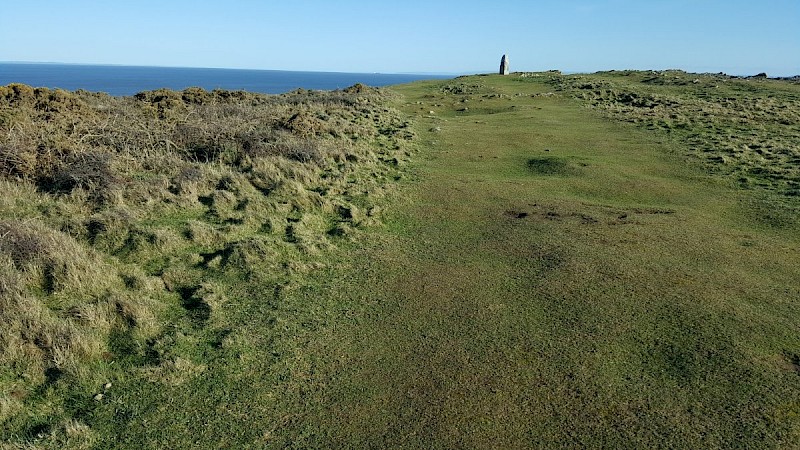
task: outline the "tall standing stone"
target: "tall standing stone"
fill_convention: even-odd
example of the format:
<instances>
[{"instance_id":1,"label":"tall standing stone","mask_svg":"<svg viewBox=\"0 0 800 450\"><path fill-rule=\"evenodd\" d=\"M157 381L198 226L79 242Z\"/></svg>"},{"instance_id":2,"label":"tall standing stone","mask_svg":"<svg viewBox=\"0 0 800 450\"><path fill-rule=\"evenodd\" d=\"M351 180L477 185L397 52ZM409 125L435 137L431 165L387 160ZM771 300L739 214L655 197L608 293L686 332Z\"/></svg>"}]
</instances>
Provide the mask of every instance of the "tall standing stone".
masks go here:
<instances>
[{"instance_id":1,"label":"tall standing stone","mask_svg":"<svg viewBox=\"0 0 800 450\"><path fill-rule=\"evenodd\" d=\"M503 55L501 59L499 74L502 75L508 75L509 73L509 63L508 59L506 55Z\"/></svg>"}]
</instances>

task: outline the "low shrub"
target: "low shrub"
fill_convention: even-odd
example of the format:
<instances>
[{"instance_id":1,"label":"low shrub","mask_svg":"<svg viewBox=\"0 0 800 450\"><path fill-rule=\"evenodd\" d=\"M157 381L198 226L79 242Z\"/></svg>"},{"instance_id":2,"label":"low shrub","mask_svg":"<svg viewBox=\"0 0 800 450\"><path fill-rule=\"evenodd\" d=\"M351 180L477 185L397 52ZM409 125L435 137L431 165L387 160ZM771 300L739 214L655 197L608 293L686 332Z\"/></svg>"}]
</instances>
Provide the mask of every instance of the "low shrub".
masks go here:
<instances>
[{"instance_id":1,"label":"low shrub","mask_svg":"<svg viewBox=\"0 0 800 450\"><path fill-rule=\"evenodd\" d=\"M304 91L275 96L232 91L189 88L179 92L161 89L120 98L83 91L70 92L11 85L0 87L0 180L5 194L0 200L0 355L0 424L20 436L28 434L24 411L40 407L48 410L43 441L62 442L69 434L92 435L76 419L66 397L90 405L97 391L89 391L103 371L117 373L141 366L155 379L177 385L204 371L204 365L172 348L202 341L203 329L224 322L230 280L289 278L316 266L308 261L331 246L330 223L345 220L351 231L365 223L352 213L344 220L334 205L368 204L366 197L395 173L397 157L406 150L401 135L407 124L386 104L387 94L362 85L336 92ZM37 397L5 402L9 391L38 392ZM91 414L85 404L77 414Z\"/></svg>"}]
</instances>

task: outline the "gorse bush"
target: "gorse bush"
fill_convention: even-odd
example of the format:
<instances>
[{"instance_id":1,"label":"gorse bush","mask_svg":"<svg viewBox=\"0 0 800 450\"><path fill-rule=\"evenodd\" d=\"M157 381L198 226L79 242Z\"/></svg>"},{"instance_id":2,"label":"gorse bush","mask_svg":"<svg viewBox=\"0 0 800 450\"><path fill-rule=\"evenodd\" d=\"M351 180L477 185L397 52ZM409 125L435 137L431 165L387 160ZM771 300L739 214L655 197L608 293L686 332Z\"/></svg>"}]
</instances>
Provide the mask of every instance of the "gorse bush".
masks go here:
<instances>
[{"instance_id":1,"label":"gorse bush","mask_svg":"<svg viewBox=\"0 0 800 450\"><path fill-rule=\"evenodd\" d=\"M14 84L0 87L0 180L4 194L0 201L0 364L0 438L18 443L43 442L55 447L66 444L70 429L86 444L93 434L77 417L91 409L98 390L121 371L140 368L153 380L175 386L203 372L203 363L193 359L191 342L207 342L202 336L226 332L227 303L238 301L227 293L242 278L274 279L283 286L296 275L315 267L314 258L348 236L330 232L346 226L352 231L376 219L356 221L344 212L368 209L399 174L396 162L408 156L406 143L414 135L398 112L386 106L391 98L382 91L360 85L342 91L324 92L300 90L279 96L195 88L179 92L161 89L121 98L83 91L69 92Z\"/></svg>"}]
</instances>

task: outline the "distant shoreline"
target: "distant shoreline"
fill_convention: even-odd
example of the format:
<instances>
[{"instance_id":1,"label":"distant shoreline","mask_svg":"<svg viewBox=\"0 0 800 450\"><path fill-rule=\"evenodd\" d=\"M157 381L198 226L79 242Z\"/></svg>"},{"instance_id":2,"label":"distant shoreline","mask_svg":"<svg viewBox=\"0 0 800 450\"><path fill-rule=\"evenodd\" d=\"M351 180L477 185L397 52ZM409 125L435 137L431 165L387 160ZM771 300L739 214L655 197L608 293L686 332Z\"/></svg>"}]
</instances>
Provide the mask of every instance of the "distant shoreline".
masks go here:
<instances>
[{"instance_id":1,"label":"distant shoreline","mask_svg":"<svg viewBox=\"0 0 800 450\"><path fill-rule=\"evenodd\" d=\"M20 83L35 87L58 88L72 91L81 89L96 92L104 92L114 96L129 96L144 91L164 88L174 90L181 90L191 87L200 87L209 91L214 89L237 90L269 94L286 93L300 88L314 90L331 90L342 89L358 83L376 87L407 83L427 79L447 79L462 76L456 73L449 74L437 73L361 73L259 69L207 68L68 63L8 61L0 63L0 85ZM765 78L795 82L800 81L800 75L770 77L766 74L733 75L722 72L699 72L695 75L720 75L733 78ZM655 72L672 72L693 73L678 69L649 70ZM566 75L589 74L593 72L558 71ZM593 73L637 71L633 69L598 71ZM539 73L539 71L513 71L511 75L523 73Z\"/></svg>"},{"instance_id":2,"label":"distant shoreline","mask_svg":"<svg viewBox=\"0 0 800 450\"><path fill-rule=\"evenodd\" d=\"M218 67L182 66L143 65L131 64L99 63L76 63L62 62L40 61L0 61L0 66L5 65L54 65L73 66L96 67L148 68L158 69L221 70L248 71L275 72L286 72L317 73L340 74L369 74L392 75L413 75L424 76L453 77L467 74L460 72L384 72L379 71L367 72L350 72L323 70L308 70L274 69L240 68Z\"/></svg>"},{"instance_id":3,"label":"distant shoreline","mask_svg":"<svg viewBox=\"0 0 800 450\"><path fill-rule=\"evenodd\" d=\"M375 87L412 82L424 79L442 79L451 78L456 75L322 72L275 70L207 68L70 64L40 62L0 62L0 84L21 83L36 87L59 88L72 91L80 89L107 93L114 96L129 96L142 91L162 88L181 90L190 87L201 87L208 90L218 89L239 90L270 94L285 93L299 88L315 90L331 90L342 89L357 83Z\"/></svg>"}]
</instances>

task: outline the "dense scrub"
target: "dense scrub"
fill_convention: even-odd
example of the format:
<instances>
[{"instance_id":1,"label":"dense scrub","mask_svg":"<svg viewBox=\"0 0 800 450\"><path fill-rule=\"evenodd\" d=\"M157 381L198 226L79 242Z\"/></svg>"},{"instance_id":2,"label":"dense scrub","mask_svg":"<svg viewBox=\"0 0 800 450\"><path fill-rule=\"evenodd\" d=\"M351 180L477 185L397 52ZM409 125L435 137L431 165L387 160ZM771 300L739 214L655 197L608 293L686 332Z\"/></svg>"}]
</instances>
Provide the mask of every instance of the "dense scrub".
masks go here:
<instances>
[{"instance_id":1,"label":"dense scrub","mask_svg":"<svg viewBox=\"0 0 800 450\"><path fill-rule=\"evenodd\" d=\"M98 93L40 89L17 84L0 88L0 296L0 438L8 443L80 446L91 444L95 432L83 420L114 386L113 379L126 370L138 370L157 383L178 384L204 371L193 347L214 335L219 347L231 330L230 292L236 284L254 278L281 286L321 264L318 257L380 217L379 201L391 181L400 176L399 164L408 156L406 142L414 136L398 112L387 107L388 93L359 85L337 92L297 91L279 96L194 88L182 91L156 90L121 99Z\"/></svg>"}]
</instances>

